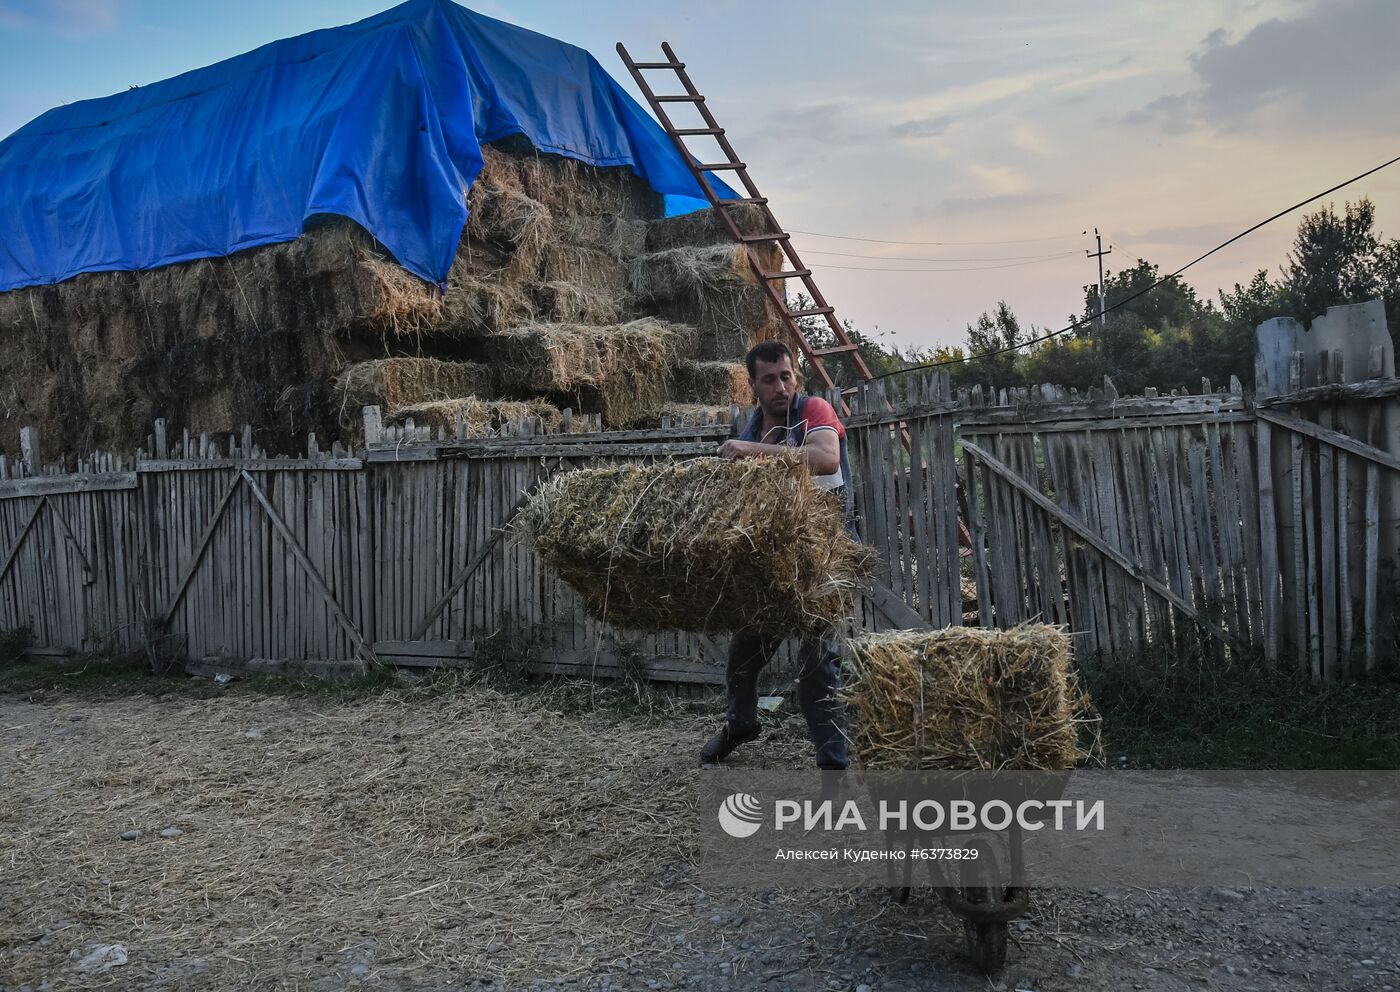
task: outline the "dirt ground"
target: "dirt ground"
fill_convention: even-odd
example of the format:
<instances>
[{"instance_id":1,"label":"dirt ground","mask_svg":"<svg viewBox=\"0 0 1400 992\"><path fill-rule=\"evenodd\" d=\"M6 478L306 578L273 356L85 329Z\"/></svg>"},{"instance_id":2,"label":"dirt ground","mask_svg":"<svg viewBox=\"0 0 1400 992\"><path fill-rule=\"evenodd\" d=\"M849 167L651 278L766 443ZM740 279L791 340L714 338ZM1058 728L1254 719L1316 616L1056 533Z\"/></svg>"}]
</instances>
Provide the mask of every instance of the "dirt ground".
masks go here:
<instances>
[{"instance_id":1,"label":"dirt ground","mask_svg":"<svg viewBox=\"0 0 1400 992\"><path fill-rule=\"evenodd\" d=\"M1041 893L1030 917L1014 924L1010 966L996 981L977 975L961 956L961 925L929 897L898 904L886 892L704 891L694 884L696 748L715 723L714 707L588 708L546 693L460 687L441 695L392 691L345 703L328 696L263 694L235 684L217 695L0 694L0 990L77 989L491 989L930 990L1400 989L1400 892L1246 890ZM769 767L806 767L807 746L791 722L745 752L744 761ZM82 958L108 944L121 944L128 961L105 971L81 970Z\"/></svg>"}]
</instances>

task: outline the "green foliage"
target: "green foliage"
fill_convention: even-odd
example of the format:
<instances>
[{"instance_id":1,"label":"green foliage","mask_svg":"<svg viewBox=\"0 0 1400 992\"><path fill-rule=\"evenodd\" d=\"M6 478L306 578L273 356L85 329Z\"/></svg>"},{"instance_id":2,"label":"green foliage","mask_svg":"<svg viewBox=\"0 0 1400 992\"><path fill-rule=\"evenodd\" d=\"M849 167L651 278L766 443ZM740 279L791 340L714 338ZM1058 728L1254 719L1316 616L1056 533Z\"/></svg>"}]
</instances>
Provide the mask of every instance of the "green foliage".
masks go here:
<instances>
[{"instance_id":1,"label":"green foliage","mask_svg":"<svg viewBox=\"0 0 1400 992\"><path fill-rule=\"evenodd\" d=\"M1097 285L1084 286L1084 306L1079 326L1040 345L981 361L970 361L952 373L956 384L1027 385L1048 382L1081 389L1097 386L1108 375L1121 393L1136 393L1147 387L1199 391L1203 378L1220 387L1233 376L1252 387L1256 327L1271 317L1291 316L1306 324L1332 306L1384 298L1392 336L1400 342L1400 240L1385 240L1374 229L1374 205L1366 198L1338 213L1330 205L1301 219L1292 249L1276 283L1261 269L1248 283L1220 293L1218 307L1175 276L1155 285L1161 277L1159 266L1141 258L1132 268L1105 274L1105 301L1110 310L1100 324ZM1009 341L1008 329L1019 326L1002 303L994 315L985 314L967 330L968 354L975 356L988 341Z\"/></svg>"},{"instance_id":2,"label":"green foliage","mask_svg":"<svg viewBox=\"0 0 1400 992\"><path fill-rule=\"evenodd\" d=\"M33 639L32 630L27 627L21 627L0 632L0 665L19 661L31 644Z\"/></svg>"},{"instance_id":3,"label":"green foliage","mask_svg":"<svg viewBox=\"0 0 1400 992\"><path fill-rule=\"evenodd\" d=\"M885 347L879 341L888 335L876 329L870 333L859 330L847 319L842 326L850 341L859 346L859 353L872 373L877 376L904 367L906 362L894 347ZM824 317L810 316L797 319L809 344L815 349L834 347L840 343L833 329ZM848 357L838 355L825 358L822 364L836 385L843 388L854 385L860 381L860 376L856 374L854 364ZM809 391L818 392L824 387L815 369L804 357L799 356L799 370ZM815 304L804 294L799 293L790 304L791 310L811 309Z\"/></svg>"},{"instance_id":4,"label":"green foliage","mask_svg":"<svg viewBox=\"0 0 1400 992\"><path fill-rule=\"evenodd\" d=\"M1084 287L1084 306L1076 329L1039 344L1029 344L1043 332L1020 321L1003 300L967 326L963 346L900 350L883 342L883 332L866 333L845 321L844 329L875 376L925 363L945 363L954 388L981 386L996 389L1047 382L1083 390L1101 385L1106 375L1122 393L1136 393L1147 387L1199 392L1203 378L1219 388L1236 375L1246 387L1252 387L1256 328L1267 319L1288 315L1306 324L1332 306L1383 297L1393 339L1400 343L1400 239L1385 240L1374 228L1374 205L1365 198L1337 213L1331 205L1303 217L1290 252L1276 282L1262 269L1246 284L1219 292L1218 303L1203 299L1177 276L1154 285L1161 277L1160 266L1141 258L1128 269L1104 274L1107 318L1100 324L1097 284ZM824 318L810 317L799 320L814 348L831 347L839 342ZM850 362L834 355L824 364L839 386L853 385L858 379ZM821 388L814 369L803 359L799 366L811 389ZM812 302L799 294L793 309L809 308Z\"/></svg>"},{"instance_id":5,"label":"green foliage","mask_svg":"<svg viewBox=\"0 0 1400 992\"><path fill-rule=\"evenodd\" d=\"M1023 331L1018 320L1003 300L998 302L994 311L982 313L975 322L966 327L967 353L975 359L975 380L994 389L999 389L1020 384L1018 365L1021 357L1018 349L1029 339L1035 336L1034 330ZM968 376L960 373L956 385L961 385Z\"/></svg>"},{"instance_id":6,"label":"green foliage","mask_svg":"<svg viewBox=\"0 0 1400 992\"><path fill-rule=\"evenodd\" d=\"M1215 311L1212 306L1199 300L1195 290L1174 276L1154 288L1153 284L1160 279L1160 267L1140 258L1134 267L1117 273L1105 273L1105 308L1116 308L1114 315L1132 314L1146 327L1159 329L1170 326L1183 327L1213 316ZM1080 319L1089 320L1098 316L1098 286L1094 285L1085 286L1085 307Z\"/></svg>"},{"instance_id":7,"label":"green foliage","mask_svg":"<svg viewBox=\"0 0 1400 992\"><path fill-rule=\"evenodd\" d=\"M1346 203L1342 215L1336 214L1330 205L1304 218L1299 226L1292 251L1283 269L1282 294L1292 315L1305 322L1322 313L1331 305L1363 302L1376 296L1380 287L1374 258L1381 245L1379 235L1373 231L1374 205L1364 197L1358 204Z\"/></svg>"},{"instance_id":8,"label":"green foliage","mask_svg":"<svg viewBox=\"0 0 1400 992\"><path fill-rule=\"evenodd\" d=\"M1400 712L1393 703L1400 685L1392 678L1317 686L1299 670L1243 661L1227 665L1199 658L1086 667L1081 674L1103 718L1102 735L1110 763L1126 756L1129 767L1169 768L1278 769L1400 769Z\"/></svg>"}]
</instances>

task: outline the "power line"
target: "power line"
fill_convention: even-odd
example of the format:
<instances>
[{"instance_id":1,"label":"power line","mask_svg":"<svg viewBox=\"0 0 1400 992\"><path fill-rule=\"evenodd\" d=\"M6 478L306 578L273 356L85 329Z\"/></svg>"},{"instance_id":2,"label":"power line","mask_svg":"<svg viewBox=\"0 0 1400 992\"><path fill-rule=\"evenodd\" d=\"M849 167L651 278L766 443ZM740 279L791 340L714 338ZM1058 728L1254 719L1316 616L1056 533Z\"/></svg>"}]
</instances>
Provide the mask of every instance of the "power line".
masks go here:
<instances>
[{"instance_id":1,"label":"power line","mask_svg":"<svg viewBox=\"0 0 1400 992\"><path fill-rule=\"evenodd\" d=\"M902 241L830 234L789 229L789 233L808 235L807 236L881 244L912 246L986 246L1008 244L1024 244L1082 237L1086 232L1038 238L996 241L937 242L915 241Z\"/></svg>"},{"instance_id":2,"label":"power line","mask_svg":"<svg viewBox=\"0 0 1400 992\"><path fill-rule=\"evenodd\" d=\"M1194 259L1145 288L1104 309L1103 313L1111 312L1143 296L1186 271L1195 265L1255 231L1292 212L1370 176L1400 161L1400 155L1288 207L1257 223ZM941 367L989 358L999 354L1013 352L1069 332L1095 319L1099 314L1078 320L1059 330L1033 338L1019 344L962 357L919 364L873 376L872 381L907 372Z\"/></svg>"},{"instance_id":3,"label":"power line","mask_svg":"<svg viewBox=\"0 0 1400 992\"><path fill-rule=\"evenodd\" d=\"M1029 259L1042 259L1061 256L1072 252L1045 253L1030 255L987 257L967 257L963 258L947 257L943 258L925 257L876 255L825 251L806 249L802 255L823 255L850 258L870 259L897 262L917 261L934 262L996 262Z\"/></svg>"},{"instance_id":4,"label":"power line","mask_svg":"<svg viewBox=\"0 0 1400 992\"><path fill-rule=\"evenodd\" d=\"M845 270L902 273L951 273L981 271L1023 266L1036 264L1077 255L1078 249L1058 254L1034 258L1029 261L1019 261L998 265L968 266L953 268L899 268L852 266L820 262L806 263L812 267Z\"/></svg>"}]
</instances>

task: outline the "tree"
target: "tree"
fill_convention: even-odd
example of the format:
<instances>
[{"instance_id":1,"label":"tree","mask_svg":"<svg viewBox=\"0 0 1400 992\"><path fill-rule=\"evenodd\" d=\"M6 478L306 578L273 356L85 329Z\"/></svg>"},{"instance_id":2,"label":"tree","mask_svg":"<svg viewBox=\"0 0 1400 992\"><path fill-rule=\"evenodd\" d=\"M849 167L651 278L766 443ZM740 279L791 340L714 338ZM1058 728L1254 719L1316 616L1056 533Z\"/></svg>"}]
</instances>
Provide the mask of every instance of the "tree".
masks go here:
<instances>
[{"instance_id":1,"label":"tree","mask_svg":"<svg viewBox=\"0 0 1400 992\"><path fill-rule=\"evenodd\" d=\"M1018 351L1033 334L1023 331L1016 316L1002 299L992 313L983 312L975 322L966 327L966 352L970 359L961 366L952 366L954 385L969 385L979 383L998 389L1022 384L1017 369Z\"/></svg>"},{"instance_id":2,"label":"tree","mask_svg":"<svg viewBox=\"0 0 1400 992\"><path fill-rule=\"evenodd\" d=\"M906 363L896 349L883 347L878 339L886 335L877 328L871 335L859 330L848 319L841 323L847 336L859 349L859 353L874 376L905 367ZM796 320L809 344L815 349L834 347L839 343L835 333L824 317L808 316ZM823 360L823 366L836 385L843 388L856 384L860 379L849 356L832 355ZM807 390L820 392L824 387L820 376L804 356L798 355L798 366ZM811 309L815 304L804 294L799 293L789 306L794 310Z\"/></svg>"},{"instance_id":3,"label":"tree","mask_svg":"<svg viewBox=\"0 0 1400 992\"><path fill-rule=\"evenodd\" d=\"M1221 318L1222 347L1226 353L1226 365L1245 382L1252 382L1257 326L1265 321L1287 313L1287 306L1281 286L1269 281L1267 270L1258 270L1247 286L1236 283L1232 291L1221 290L1219 294Z\"/></svg>"},{"instance_id":4,"label":"tree","mask_svg":"<svg viewBox=\"0 0 1400 992\"><path fill-rule=\"evenodd\" d=\"M1325 312L1328 306L1363 302L1378 295L1380 290L1376 255L1382 243L1374 230L1374 205L1367 197L1354 204L1345 202L1343 213L1338 215L1330 204L1317 212L1304 217L1299 226L1292 251L1282 270L1283 297L1292 316L1304 323Z\"/></svg>"},{"instance_id":5,"label":"tree","mask_svg":"<svg viewBox=\"0 0 1400 992\"><path fill-rule=\"evenodd\" d=\"M1174 276L1154 288L1160 277L1159 266L1139 258L1135 266L1115 273L1111 271L1105 275L1105 309L1115 313L1133 313L1144 326L1159 329L1169 326L1181 327L1208 316L1214 310L1209 303L1202 304L1194 289ZM1085 303L1082 319L1096 318L1099 313L1098 288L1096 284L1084 287ZM1088 326L1081 329L1084 333L1093 333L1094 327Z\"/></svg>"}]
</instances>

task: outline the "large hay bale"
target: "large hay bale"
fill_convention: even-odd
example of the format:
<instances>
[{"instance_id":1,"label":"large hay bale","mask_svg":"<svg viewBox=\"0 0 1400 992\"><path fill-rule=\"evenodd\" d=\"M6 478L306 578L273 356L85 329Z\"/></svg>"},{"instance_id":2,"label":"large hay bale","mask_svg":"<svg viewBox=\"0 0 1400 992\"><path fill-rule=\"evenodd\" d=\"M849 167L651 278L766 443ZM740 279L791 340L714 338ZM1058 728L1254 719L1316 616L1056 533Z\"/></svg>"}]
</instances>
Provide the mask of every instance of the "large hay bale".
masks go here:
<instances>
[{"instance_id":1,"label":"large hay bale","mask_svg":"<svg viewBox=\"0 0 1400 992\"><path fill-rule=\"evenodd\" d=\"M682 215L652 221L646 225L646 245L652 251L664 251L669 249L714 244L734 244L733 236L713 207ZM765 215L759 205L743 204L726 208L742 234L753 235L772 232Z\"/></svg>"},{"instance_id":2,"label":"large hay bale","mask_svg":"<svg viewBox=\"0 0 1400 992\"><path fill-rule=\"evenodd\" d=\"M613 426L631 424L654 415L667 398L674 364L689 345L689 329L650 318L618 325L542 324L521 326L483 339L499 393L568 393L580 399L596 399L607 422Z\"/></svg>"},{"instance_id":3,"label":"large hay bale","mask_svg":"<svg viewBox=\"0 0 1400 992\"><path fill-rule=\"evenodd\" d=\"M483 335L535 319L538 313L526 288L528 284L515 278L508 267L482 268L478 259L468 264L455 264L449 276L449 284L443 300L441 319L426 330L435 335L466 337Z\"/></svg>"},{"instance_id":4,"label":"large hay bale","mask_svg":"<svg viewBox=\"0 0 1400 992\"><path fill-rule=\"evenodd\" d=\"M510 425L526 418L537 420L545 433L561 431L564 424L563 412L556 407L543 401L488 400L475 396L462 396L453 399L417 404L401 408L387 419L386 423L401 426L411 421L417 426L428 426L435 431L441 429L447 437L455 437L459 420L463 423L465 437L484 437L498 435ZM582 426L575 426L574 431L582 430Z\"/></svg>"},{"instance_id":5,"label":"large hay bale","mask_svg":"<svg viewBox=\"0 0 1400 992\"><path fill-rule=\"evenodd\" d=\"M874 553L847 536L840 502L814 486L804 465L786 458L731 461L718 458L699 458L683 462L602 467L568 473L543 484L521 512L517 530L582 598L594 616L629 630L718 632L750 629L785 634L827 632L851 614L854 594L872 572Z\"/></svg>"},{"instance_id":6,"label":"large hay bale","mask_svg":"<svg viewBox=\"0 0 1400 992\"><path fill-rule=\"evenodd\" d=\"M557 323L611 324L622 321L626 314L624 303L614 295L567 281L552 281L531 287L531 292L538 314L547 321Z\"/></svg>"},{"instance_id":7,"label":"large hay bale","mask_svg":"<svg viewBox=\"0 0 1400 992\"><path fill-rule=\"evenodd\" d=\"M575 215L557 218L554 235L564 243L601 251L618 260L628 260L643 254L647 249L647 221L624 216L610 215L593 216L589 215Z\"/></svg>"},{"instance_id":8,"label":"large hay bale","mask_svg":"<svg viewBox=\"0 0 1400 992\"><path fill-rule=\"evenodd\" d=\"M745 406L752 402L752 393L746 367L743 363L683 360L676 363L671 398L679 403L715 405L726 407L733 404Z\"/></svg>"},{"instance_id":9,"label":"large hay bale","mask_svg":"<svg viewBox=\"0 0 1400 992\"><path fill-rule=\"evenodd\" d=\"M728 422L730 410L728 406L682 403L668 403L661 408L656 418L649 422L646 427L688 427Z\"/></svg>"},{"instance_id":10,"label":"large hay bale","mask_svg":"<svg viewBox=\"0 0 1400 992\"><path fill-rule=\"evenodd\" d=\"M641 300L688 300L700 304L705 303L708 296L720 287L754 281L745 246L736 244L676 248L644 255L632 260L628 269L628 281L633 294Z\"/></svg>"},{"instance_id":11,"label":"large hay bale","mask_svg":"<svg viewBox=\"0 0 1400 992\"><path fill-rule=\"evenodd\" d=\"M628 263L602 250L556 241L550 244L545 251L536 277L537 281L559 281L572 283L593 292L608 295L621 303L629 298Z\"/></svg>"},{"instance_id":12,"label":"large hay bale","mask_svg":"<svg viewBox=\"0 0 1400 992\"><path fill-rule=\"evenodd\" d=\"M1079 764L1088 754L1079 744L1079 726L1092 720L1092 709L1071 668L1069 633L1056 626L1026 624L1006 631L965 627L868 633L850 640L854 674L841 694L853 709L850 732L854 749L865 768L913 770L1063 770Z\"/></svg>"},{"instance_id":13,"label":"large hay bale","mask_svg":"<svg viewBox=\"0 0 1400 992\"><path fill-rule=\"evenodd\" d=\"M361 362L347 367L335 380L335 394L342 405L353 410L356 416L362 407L377 404L386 416L399 409L417 404L446 400L489 391L490 374L487 368L477 363L445 361L418 357L400 357Z\"/></svg>"},{"instance_id":14,"label":"large hay bale","mask_svg":"<svg viewBox=\"0 0 1400 992\"><path fill-rule=\"evenodd\" d=\"M628 167L594 167L573 159L539 152L522 136L516 134L483 147L484 166L481 176L494 185L519 191L545 206L554 216L629 216L644 219L660 218L664 212L664 199Z\"/></svg>"}]
</instances>

